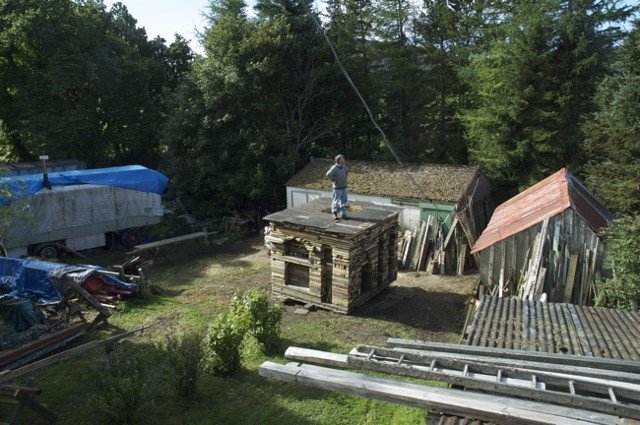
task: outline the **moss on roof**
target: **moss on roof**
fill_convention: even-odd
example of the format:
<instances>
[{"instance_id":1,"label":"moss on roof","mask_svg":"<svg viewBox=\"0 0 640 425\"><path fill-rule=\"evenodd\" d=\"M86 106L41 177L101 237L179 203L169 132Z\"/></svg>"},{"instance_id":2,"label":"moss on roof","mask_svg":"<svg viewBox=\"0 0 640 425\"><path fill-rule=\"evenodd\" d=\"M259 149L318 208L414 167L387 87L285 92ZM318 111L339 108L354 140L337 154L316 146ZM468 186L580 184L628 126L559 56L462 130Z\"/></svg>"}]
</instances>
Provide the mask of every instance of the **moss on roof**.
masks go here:
<instances>
[{"instance_id":1,"label":"moss on roof","mask_svg":"<svg viewBox=\"0 0 640 425\"><path fill-rule=\"evenodd\" d=\"M386 197L397 199L426 200L454 203L459 202L479 171L478 167L429 164L404 164L404 168L395 162L371 161L351 161L347 159L347 166L349 170L349 193ZM326 191L331 189L331 182L324 176L334 161L330 159L313 159L287 182L287 186Z\"/></svg>"}]
</instances>

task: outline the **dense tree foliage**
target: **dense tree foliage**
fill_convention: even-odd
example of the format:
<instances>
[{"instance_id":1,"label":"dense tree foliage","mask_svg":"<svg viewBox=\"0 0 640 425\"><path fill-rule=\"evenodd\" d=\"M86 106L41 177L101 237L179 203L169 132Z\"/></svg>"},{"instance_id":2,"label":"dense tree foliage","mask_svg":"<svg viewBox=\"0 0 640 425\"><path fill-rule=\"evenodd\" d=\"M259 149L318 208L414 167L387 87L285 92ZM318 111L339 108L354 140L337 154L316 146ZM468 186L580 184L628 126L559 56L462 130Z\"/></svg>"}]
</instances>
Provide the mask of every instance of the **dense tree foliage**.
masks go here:
<instances>
[{"instance_id":1,"label":"dense tree foliage","mask_svg":"<svg viewBox=\"0 0 640 425\"><path fill-rule=\"evenodd\" d=\"M168 141L170 166L181 192L204 211L213 212L253 203L270 207L278 203L282 196L286 179L294 174L301 157L305 157L336 129L337 123L332 102L327 98L330 79L329 54L303 5L296 1L260 1L256 3L257 18L247 18L244 2L235 0L224 0L211 2L211 27L207 30L203 41L207 55L195 64L193 78L186 84L196 103L201 101L202 109L180 108L169 120ZM182 122L186 122L192 134L190 140L181 138ZM195 119L184 119L183 112Z\"/></svg>"},{"instance_id":2,"label":"dense tree foliage","mask_svg":"<svg viewBox=\"0 0 640 425\"><path fill-rule=\"evenodd\" d=\"M191 52L183 39L178 39L170 48L166 48L162 39L149 41L144 30L136 27L136 21L122 4L116 4L108 13L102 3L95 1L75 2L68 0L0 0L0 118L5 130L1 136L8 157L14 160L31 160L44 152L57 159L75 158L84 160L92 166L129 163L158 164L160 149L158 142L162 114L160 98L165 87L176 86L179 75L189 70L187 65Z\"/></svg>"},{"instance_id":3,"label":"dense tree foliage","mask_svg":"<svg viewBox=\"0 0 640 425\"><path fill-rule=\"evenodd\" d=\"M596 98L597 110L592 118L585 123L584 130L586 134L586 150L589 162L585 170L587 184L608 207L619 214L640 214L640 140L637 133L640 128L640 30L637 25L619 50L617 59L612 67L612 71L602 82L598 89Z\"/></svg>"},{"instance_id":4,"label":"dense tree foliage","mask_svg":"<svg viewBox=\"0 0 640 425\"><path fill-rule=\"evenodd\" d=\"M612 277L605 279L603 286L604 296L597 300L600 305L612 308L634 311L638 310L638 306L640 302L640 258L638 254L640 247L640 215L631 217L625 217L615 220L611 224L603 233L607 246L606 262L612 271Z\"/></svg>"},{"instance_id":5,"label":"dense tree foliage","mask_svg":"<svg viewBox=\"0 0 640 425\"><path fill-rule=\"evenodd\" d=\"M0 0L0 156L13 160L32 160L42 152L59 159L71 157L87 161L90 166L137 163L159 167L172 178L172 188L197 211L207 215L246 205L274 208L283 202L284 184L312 156L330 157L339 152L353 159L394 159L386 143L391 142L402 161L481 165L503 199L565 165L588 180L616 211L636 212L639 201L620 196L637 188L633 139L637 71L634 47L636 33L618 48L623 33L618 26L635 10L612 0L544 0L540 1L472 0L329 0L322 15L306 0L257 0L251 8L242 0L211 0L207 8L208 24L201 38L205 54L196 58L180 35L168 46L163 39L150 40L121 3L107 10L101 0ZM620 52L615 67L609 68L617 48Z\"/></svg>"},{"instance_id":6,"label":"dense tree foliage","mask_svg":"<svg viewBox=\"0 0 640 425\"><path fill-rule=\"evenodd\" d=\"M628 10L615 7L616 1L577 1L546 0L537 2L495 2L483 12L497 19L498 25L490 25L485 32L485 42L488 47L476 52L462 74L473 89L474 104L463 114L472 161L478 163L503 191L505 198L518 189L524 188L562 167L579 168L582 163L580 124L593 109L593 96L597 82L604 76L604 67L616 40L615 33L608 24L615 23L627 16ZM488 17L484 22L493 22Z\"/></svg>"}]
</instances>

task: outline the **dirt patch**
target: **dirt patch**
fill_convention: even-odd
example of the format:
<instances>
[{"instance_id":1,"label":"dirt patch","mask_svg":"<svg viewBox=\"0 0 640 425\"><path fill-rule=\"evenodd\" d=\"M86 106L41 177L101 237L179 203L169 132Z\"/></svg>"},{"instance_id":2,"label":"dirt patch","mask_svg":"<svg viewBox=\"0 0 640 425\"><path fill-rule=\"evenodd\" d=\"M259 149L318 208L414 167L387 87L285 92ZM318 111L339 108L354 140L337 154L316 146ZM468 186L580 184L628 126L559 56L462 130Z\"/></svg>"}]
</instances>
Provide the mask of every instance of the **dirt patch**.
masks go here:
<instances>
[{"instance_id":1,"label":"dirt patch","mask_svg":"<svg viewBox=\"0 0 640 425\"><path fill-rule=\"evenodd\" d=\"M304 315L295 313L304 304L296 302L286 302L284 322L297 323L308 320L318 321L326 325L327 332L356 344L384 344L388 337L410 338L444 342L459 342L463 327L465 306L478 280L478 275L452 276L430 275L426 273L400 271L397 280L391 284L389 289L374 298L348 316L320 309L315 309ZM195 244L186 243L165 248L164 253L169 261L161 255L151 270L151 281L156 282L161 281L167 293L175 295L177 301L198 306L212 314L227 305L234 293L252 288L270 290L271 271L270 266L271 259L259 236L255 235L248 238L202 248ZM295 337L304 339L304 334Z\"/></svg>"},{"instance_id":2,"label":"dirt patch","mask_svg":"<svg viewBox=\"0 0 640 425\"><path fill-rule=\"evenodd\" d=\"M390 288L353 312L350 316L355 319L369 319L408 326L414 330L413 336L426 340L448 342L458 342L462 332L465 306L478 280L478 274L459 276L444 276L413 272L400 271L397 280L391 284ZM220 254L232 262L238 262L261 265L255 272L229 283L229 287L243 289L254 287L268 289L270 284L270 268L262 266L270 264L270 259L259 237L252 237L245 240L227 244L219 248ZM301 316L295 313L302 303L287 303L285 315L286 320L306 320L311 317L317 320L340 320L341 326L336 331L348 334L349 338L359 343L370 343L379 342L389 336L397 336L384 331L384 325L378 328L364 325L362 320L352 320L340 319L342 315L322 310L311 311L307 316ZM206 271L213 273L224 268L213 266Z\"/></svg>"}]
</instances>

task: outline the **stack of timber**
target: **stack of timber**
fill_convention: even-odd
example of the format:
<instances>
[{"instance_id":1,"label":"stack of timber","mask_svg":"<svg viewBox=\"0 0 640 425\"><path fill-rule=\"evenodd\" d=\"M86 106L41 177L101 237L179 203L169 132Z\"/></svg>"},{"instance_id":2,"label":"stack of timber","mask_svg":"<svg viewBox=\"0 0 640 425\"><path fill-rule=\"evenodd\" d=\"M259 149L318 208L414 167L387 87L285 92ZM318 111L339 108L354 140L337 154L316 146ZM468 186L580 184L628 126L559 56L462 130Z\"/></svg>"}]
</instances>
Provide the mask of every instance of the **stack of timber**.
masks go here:
<instances>
[{"instance_id":1,"label":"stack of timber","mask_svg":"<svg viewBox=\"0 0 640 425\"><path fill-rule=\"evenodd\" d=\"M269 215L264 218L270 225L265 239L271 246L271 273L272 294L279 298L291 299L346 314L386 289L396 279L398 266L397 258L398 209L355 201L350 204L349 219L336 221L328 209L331 201L323 197L312 202Z\"/></svg>"},{"instance_id":2,"label":"stack of timber","mask_svg":"<svg viewBox=\"0 0 640 425\"><path fill-rule=\"evenodd\" d=\"M623 424L640 419L640 366L637 362L510 350L481 348L455 344L444 344L398 339L388 339L387 348L364 345L357 346L347 355L290 346L284 356L297 361L284 365L267 361L258 368L261 376L338 392L413 406L436 412L500 424ZM456 387L448 388L430 386L427 381L442 381ZM337 368L375 372L376 376L335 369ZM390 377L380 377L380 372L386 373ZM399 377L412 378L409 382Z\"/></svg>"},{"instance_id":3,"label":"stack of timber","mask_svg":"<svg viewBox=\"0 0 640 425\"><path fill-rule=\"evenodd\" d=\"M604 246L598 234L589 228L572 209L566 212L544 220L540 223L496 243L481 251L482 262L480 269L480 276L483 286L482 293L503 297L515 297L525 300L546 300L554 302L566 302L581 305L593 305L597 299L605 296L597 284L602 277Z\"/></svg>"},{"instance_id":4,"label":"stack of timber","mask_svg":"<svg viewBox=\"0 0 640 425\"><path fill-rule=\"evenodd\" d=\"M475 241L476 233L473 226L468 217L467 212L451 213L444 222L439 220L434 216L428 216L427 221L421 221L419 229L416 233L407 230L400 234L398 246L398 260L402 269L413 271L425 271L431 274L453 274L462 275L469 260L468 255L469 249ZM478 257L473 257L477 265Z\"/></svg>"}]
</instances>

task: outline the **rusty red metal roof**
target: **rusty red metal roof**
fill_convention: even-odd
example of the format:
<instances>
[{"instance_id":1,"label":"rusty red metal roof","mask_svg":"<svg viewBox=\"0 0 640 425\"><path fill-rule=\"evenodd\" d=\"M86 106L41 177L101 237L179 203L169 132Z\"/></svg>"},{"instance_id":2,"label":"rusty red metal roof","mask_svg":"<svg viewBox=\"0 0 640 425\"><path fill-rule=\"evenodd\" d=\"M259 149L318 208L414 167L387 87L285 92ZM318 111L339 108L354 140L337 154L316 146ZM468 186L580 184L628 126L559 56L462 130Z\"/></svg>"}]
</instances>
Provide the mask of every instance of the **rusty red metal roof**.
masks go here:
<instances>
[{"instance_id":1,"label":"rusty red metal roof","mask_svg":"<svg viewBox=\"0 0 640 425\"><path fill-rule=\"evenodd\" d=\"M609 210L597 200L593 194L573 175L563 168L497 207L492 216L488 225L474 245L471 252L476 253L498 242L533 226L570 208L574 209L586 222L595 231L606 225L613 216Z\"/></svg>"}]
</instances>

